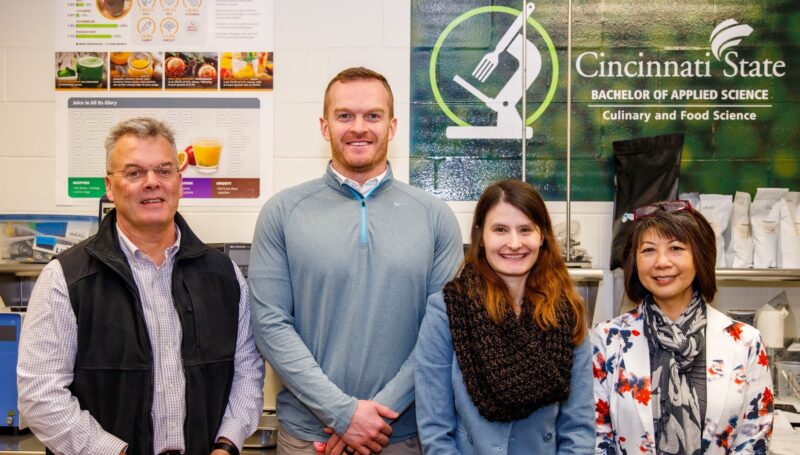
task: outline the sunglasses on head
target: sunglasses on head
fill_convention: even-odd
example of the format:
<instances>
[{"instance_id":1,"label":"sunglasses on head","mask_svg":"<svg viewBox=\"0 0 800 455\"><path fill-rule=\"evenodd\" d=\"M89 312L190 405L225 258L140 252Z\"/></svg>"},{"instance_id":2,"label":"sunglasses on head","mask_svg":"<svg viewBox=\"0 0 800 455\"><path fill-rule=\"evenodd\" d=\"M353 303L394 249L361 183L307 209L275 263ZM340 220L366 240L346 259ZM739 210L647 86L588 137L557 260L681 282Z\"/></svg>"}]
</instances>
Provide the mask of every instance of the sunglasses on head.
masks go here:
<instances>
[{"instance_id":1,"label":"sunglasses on head","mask_svg":"<svg viewBox=\"0 0 800 455\"><path fill-rule=\"evenodd\" d=\"M675 200L673 201L659 202L659 203L647 205L635 209L633 213L624 213L622 219L622 223L629 221L635 221L641 219L647 218L660 211L671 212L677 212L687 210L694 214L694 211L689 201L683 200Z\"/></svg>"}]
</instances>

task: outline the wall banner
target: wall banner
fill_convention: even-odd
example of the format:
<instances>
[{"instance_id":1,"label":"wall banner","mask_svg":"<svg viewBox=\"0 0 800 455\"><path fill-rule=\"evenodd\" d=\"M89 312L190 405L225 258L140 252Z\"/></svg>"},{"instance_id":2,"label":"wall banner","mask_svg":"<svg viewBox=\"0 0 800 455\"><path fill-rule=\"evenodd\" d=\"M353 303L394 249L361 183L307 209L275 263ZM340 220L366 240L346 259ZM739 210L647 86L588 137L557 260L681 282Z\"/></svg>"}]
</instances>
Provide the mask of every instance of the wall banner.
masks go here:
<instances>
[{"instance_id":1,"label":"wall banner","mask_svg":"<svg viewBox=\"0 0 800 455\"><path fill-rule=\"evenodd\" d=\"M448 200L474 200L494 179L527 177L550 200L565 200L567 137L572 141L572 199L600 202L613 199L612 141L680 132L686 137L681 164L680 190L728 194L768 186L800 188L800 130L795 126L800 110L799 46L800 42L800 1L744 2L739 1L683 2L656 0L635 5L623 0L572 2L572 31L569 35L569 1L473 1L411 0L411 138L410 179L413 184ZM571 89L571 109L567 103L568 84ZM526 152L522 160L523 135Z\"/></svg>"}]
</instances>

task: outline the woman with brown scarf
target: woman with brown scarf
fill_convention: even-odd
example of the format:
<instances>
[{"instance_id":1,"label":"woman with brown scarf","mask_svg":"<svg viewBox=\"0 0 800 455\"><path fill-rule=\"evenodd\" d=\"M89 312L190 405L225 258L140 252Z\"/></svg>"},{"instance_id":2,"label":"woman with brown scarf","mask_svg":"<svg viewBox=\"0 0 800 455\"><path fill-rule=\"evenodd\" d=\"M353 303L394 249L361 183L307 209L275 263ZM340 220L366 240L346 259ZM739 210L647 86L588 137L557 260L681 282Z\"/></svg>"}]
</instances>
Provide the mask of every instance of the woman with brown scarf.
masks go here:
<instances>
[{"instance_id":1,"label":"woman with brown scarf","mask_svg":"<svg viewBox=\"0 0 800 455\"><path fill-rule=\"evenodd\" d=\"M586 337L585 312L583 303L576 293L558 249L547 209L539 194L528 184L513 179L493 184L485 190L476 207L472 228L471 245L459 276L429 298L416 349L416 401L419 436L426 454L586 454L591 452L594 440L594 426L591 387L590 350Z\"/></svg>"}]
</instances>

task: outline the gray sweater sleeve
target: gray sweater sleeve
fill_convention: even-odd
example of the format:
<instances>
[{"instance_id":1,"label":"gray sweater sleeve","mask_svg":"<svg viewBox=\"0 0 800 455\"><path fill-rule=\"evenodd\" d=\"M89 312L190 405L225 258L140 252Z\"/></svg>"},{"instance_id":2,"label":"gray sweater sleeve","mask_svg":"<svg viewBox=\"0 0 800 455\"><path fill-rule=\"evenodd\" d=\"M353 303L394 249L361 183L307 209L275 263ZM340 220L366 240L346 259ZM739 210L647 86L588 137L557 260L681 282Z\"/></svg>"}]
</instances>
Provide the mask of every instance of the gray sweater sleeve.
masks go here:
<instances>
[{"instance_id":1,"label":"gray sweater sleeve","mask_svg":"<svg viewBox=\"0 0 800 455\"><path fill-rule=\"evenodd\" d=\"M457 219L446 203L438 201L431 208L432 225L435 230L435 248L432 267L427 284L427 297L440 291L446 283L452 279L459 267L463 259L463 243ZM415 392L414 388L415 356L413 351L393 379L388 382L383 389L378 392L373 399L378 402L389 407L394 410L401 413L413 403Z\"/></svg>"},{"instance_id":2,"label":"gray sweater sleeve","mask_svg":"<svg viewBox=\"0 0 800 455\"><path fill-rule=\"evenodd\" d=\"M249 273L250 298L253 333L258 348L278 374L287 388L326 426L331 427L339 434L344 434L356 409L357 399L344 393L328 379L294 327L292 288L284 239L281 206L272 201L267 203L259 216L252 245Z\"/></svg>"}]
</instances>

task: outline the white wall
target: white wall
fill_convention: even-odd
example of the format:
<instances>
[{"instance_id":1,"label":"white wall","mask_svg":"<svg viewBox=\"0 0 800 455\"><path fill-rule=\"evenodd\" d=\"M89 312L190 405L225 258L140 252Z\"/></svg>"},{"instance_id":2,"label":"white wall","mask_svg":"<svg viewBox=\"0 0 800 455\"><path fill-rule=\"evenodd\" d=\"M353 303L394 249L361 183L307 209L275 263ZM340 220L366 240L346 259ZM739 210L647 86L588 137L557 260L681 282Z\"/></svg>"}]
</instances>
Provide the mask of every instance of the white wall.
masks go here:
<instances>
[{"instance_id":1,"label":"white wall","mask_svg":"<svg viewBox=\"0 0 800 455\"><path fill-rule=\"evenodd\" d=\"M410 0L291 0L275 0L275 107L273 175L268 176L277 191L321 175L329 157L329 147L319 134L318 118L321 112L323 91L329 79L340 70L349 66L364 65L382 73L389 79L395 93L398 134L390 145L389 154L396 178L408 181L410 63ZM0 148L0 213L67 213L96 214L96 207L56 206L54 189L55 111L52 72L54 45L53 27L56 2L45 0L14 2L5 0L0 3L0 133L4 146ZM216 209L188 207L180 209L200 238L207 242L250 241L259 208ZM594 258L593 267L607 268L610 252L611 203L573 203L572 215L582 226L580 240ZM760 306L782 289L774 287L726 286L717 299L724 308L748 308ZM467 241L473 203L450 203L461 224L463 238ZM553 222L565 221L565 203L550 203ZM800 288L789 288L790 302L800 302Z\"/></svg>"}]
</instances>

